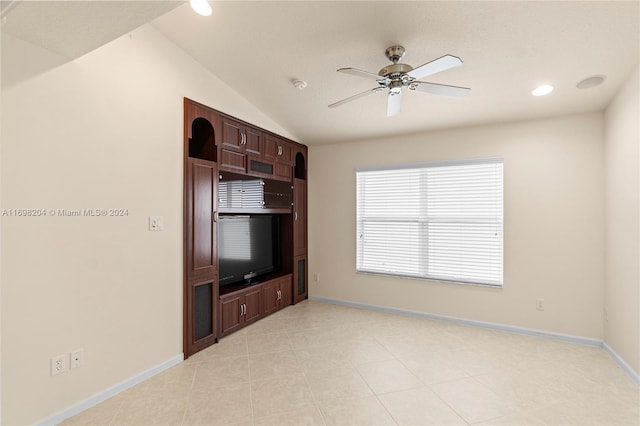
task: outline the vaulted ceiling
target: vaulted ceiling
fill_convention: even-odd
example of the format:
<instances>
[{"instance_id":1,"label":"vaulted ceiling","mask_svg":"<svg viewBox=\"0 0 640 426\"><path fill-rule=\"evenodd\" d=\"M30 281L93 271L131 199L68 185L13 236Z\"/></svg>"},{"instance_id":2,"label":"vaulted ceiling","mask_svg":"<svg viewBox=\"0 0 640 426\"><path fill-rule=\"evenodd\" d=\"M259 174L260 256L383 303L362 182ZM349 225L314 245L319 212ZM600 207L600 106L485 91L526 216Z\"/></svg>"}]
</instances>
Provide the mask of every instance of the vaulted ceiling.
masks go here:
<instances>
[{"instance_id":1,"label":"vaulted ceiling","mask_svg":"<svg viewBox=\"0 0 640 426\"><path fill-rule=\"evenodd\" d=\"M208 17L197 16L184 1L76 1L2 2L6 21L2 31L73 58L148 22L298 139L306 144L322 144L477 124L521 120L604 109L634 67L639 63L639 1L532 2L438 1L210 1L214 13ZM415 67L449 53L462 59L464 65L427 77L427 81L472 88L469 96L457 99L410 91L404 93L401 113L394 117L386 117L386 92L376 93L332 109L327 105L377 86L376 81L336 72L339 67L352 67L376 73L390 63L384 54L386 47L402 44L407 50L402 61ZM575 87L581 80L596 75L605 77L603 84L585 90ZM556 87L550 95L534 98L530 91L543 82ZM291 81L297 78L307 83L305 90L297 90Z\"/></svg>"}]
</instances>

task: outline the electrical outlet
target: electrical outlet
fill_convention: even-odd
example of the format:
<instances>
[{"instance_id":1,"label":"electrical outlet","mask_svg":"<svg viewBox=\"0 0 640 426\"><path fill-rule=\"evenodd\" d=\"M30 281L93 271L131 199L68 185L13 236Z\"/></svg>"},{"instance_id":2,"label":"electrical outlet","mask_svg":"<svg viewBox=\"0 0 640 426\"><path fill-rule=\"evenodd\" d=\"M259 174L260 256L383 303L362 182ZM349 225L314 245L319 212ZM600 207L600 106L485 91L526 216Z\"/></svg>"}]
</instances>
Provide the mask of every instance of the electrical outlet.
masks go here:
<instances>
[{"instance_id":1,"label":"electrical outlet","mask_svg":"<svg viewBox=\"0 0 640 426\"><path fill-rule=\"evenodd\" d=\"M540 311L544 311L545 309L545 300L541 298L538 298L536 301L536 309Z\"/></svg>"},{"instance_id":2,"label":"electrical outlet","mask_svg":"<svg viewBox=\"0 0 640 426\"><path fill-rule=\"evenodd\" d=\"M315 272L314 275L314 280L315 282L319 282L320 280L320 276L319 272Z\"/></svg>"},{"instance_id":3,"label":"electrical outlet","mask_svg":"<svg viewBox=\"0 0 640 426\"><path fill-rule=\"evenodd\" d=\"M66 356L64 355L57 355L59 356L52 357L50 361L51 369L51 376L59 375L60 374L64 373L67 369L66 360Z\"/></svg>"},{"instance_id":4,"label":"electrical outlet","mask_svg":"<svg viewBox=\"0 0 640 426\"><path fill-rule=\"evenodd\" d=\"M83 349L79 349L72 351L70 354L70 369L74 369L79 367L82 365L83 359Z\"/></svg>"}]
</instances>

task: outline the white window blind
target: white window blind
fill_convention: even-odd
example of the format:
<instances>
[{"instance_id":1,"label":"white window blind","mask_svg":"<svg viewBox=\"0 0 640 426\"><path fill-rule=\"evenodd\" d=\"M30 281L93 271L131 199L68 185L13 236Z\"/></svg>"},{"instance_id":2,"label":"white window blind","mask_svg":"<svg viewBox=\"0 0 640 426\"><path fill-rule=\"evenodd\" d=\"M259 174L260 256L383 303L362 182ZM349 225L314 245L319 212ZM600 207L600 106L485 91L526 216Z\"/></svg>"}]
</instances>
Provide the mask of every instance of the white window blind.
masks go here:
<instances>
[{"instance_id":1,"label":"white window blind","mask_svg":"<svg viewBox=\"0 0 640 426\"><path fill-rule=\"evenodd\" d=\"M357 183L357 270L361 272L501 286L503 282L503 158L481 159L408 166L390 169L360 169L356 171Z\"/></svg>"}]
</instances>

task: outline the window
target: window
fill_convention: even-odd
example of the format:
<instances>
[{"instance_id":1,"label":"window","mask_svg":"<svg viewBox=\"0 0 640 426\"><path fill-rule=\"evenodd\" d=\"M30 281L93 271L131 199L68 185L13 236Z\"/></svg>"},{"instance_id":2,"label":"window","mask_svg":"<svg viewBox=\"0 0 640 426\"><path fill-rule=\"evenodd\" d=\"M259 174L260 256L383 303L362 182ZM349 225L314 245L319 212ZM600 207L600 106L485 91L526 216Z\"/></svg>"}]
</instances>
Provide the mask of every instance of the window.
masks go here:
<instances>
[{"instance_id":1,"label":"window","mask_svg":"<svg viewBox=\"0 0 640 426\"><path fill-rule=\"evenodd\" d=\"M369 273L502 286L503 280L503 158L485 158L472 160L411 165L392 168L356 169L357 187L357 271Z\"/></svg>"}]
</instances>

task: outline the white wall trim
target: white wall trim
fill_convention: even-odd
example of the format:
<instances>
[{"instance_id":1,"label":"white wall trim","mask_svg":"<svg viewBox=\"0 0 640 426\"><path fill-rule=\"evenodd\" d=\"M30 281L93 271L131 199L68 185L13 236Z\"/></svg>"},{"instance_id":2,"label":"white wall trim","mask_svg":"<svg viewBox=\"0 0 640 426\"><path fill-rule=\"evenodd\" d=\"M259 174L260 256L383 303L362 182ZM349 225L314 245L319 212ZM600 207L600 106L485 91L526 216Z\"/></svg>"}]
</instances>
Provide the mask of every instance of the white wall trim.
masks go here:
<instances>
[{"instance_id":1,"label":"white wall trim","mask_svg":"<svg viewBox=\"0 0 640 426\"><path fill-rule=\"evenodd\" d=\"M575 343L597 346L602 346L602 340L571 335L521 327L474 320L437 314L427 313L390 307L375 305L371 305L357 302L345 301L328 298L312 296L311 299L324 302L354 307L363 308L391 313L414 316L427 319L436 320L490 329L515 333L555 339Z\"/></svg>"},{"instance_id":2,"label":"white wall trim","mask_svg":"<svg viewBox=\"0 0 640 426\"><path fill-rule=\"evenodd\" d=\"M638 385L640 385L640 375L618 354L604 341L602 343L604 349L618 364L635 382Z\"/></svg>"},{"instance_id":3,"label":"white wall trim","mask_svg":"<svg viewBox=\"0 0 640 426\"><path fill-rule=\"evenodd\" d=\"M154 376L159 373L168 369L180 363L184 360L184 355L181 353L163 362L140 373L92 396L37 422L36 425L55 425L88 409L110 398L115 395L136 385Z\"/></svg>"},{"instance_id":4,"label":"white wall trim","mask_svg":"<svg viewBox=\"0 0 640 426\"><path fill-rule=\"evenodd\" d=\"M527 328L461 318L415 311L383 306L347 301L315 296L308 297L313 300L352 307L369 309L379 311L397 314L414 316L420 318L436 320L502 331L555 339L573 343L602 347L613 359L632 379L636 384L640 385L640 375L620 356L604 341L597 339L552 332L548 331Z\"/></svg>"}]
</instances>

